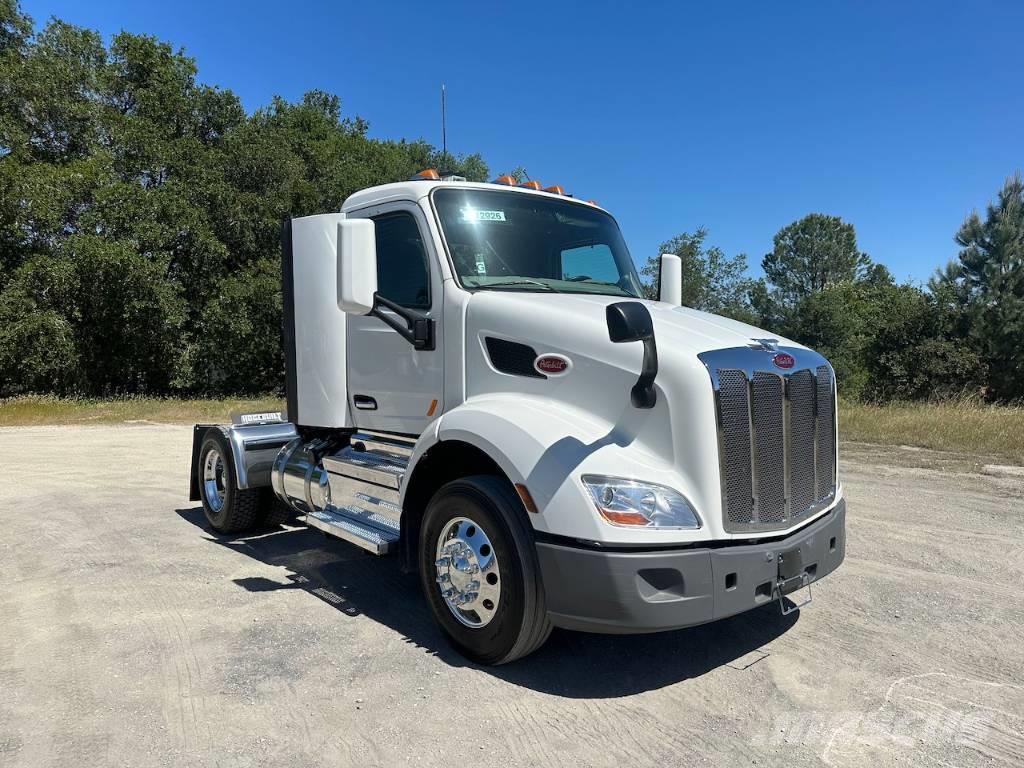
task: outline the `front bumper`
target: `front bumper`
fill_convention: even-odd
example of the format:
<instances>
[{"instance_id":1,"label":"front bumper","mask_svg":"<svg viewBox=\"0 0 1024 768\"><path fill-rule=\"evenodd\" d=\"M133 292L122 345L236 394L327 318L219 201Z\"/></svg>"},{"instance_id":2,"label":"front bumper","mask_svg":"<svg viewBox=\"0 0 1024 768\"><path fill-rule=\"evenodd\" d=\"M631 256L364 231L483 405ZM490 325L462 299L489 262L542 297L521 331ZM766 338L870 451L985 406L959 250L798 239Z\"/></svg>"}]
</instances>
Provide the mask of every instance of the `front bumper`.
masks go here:
<instances>
[{"instance_id":1,"label":"front bumper","mask_svg":"<svg viewBox=\"0 0 1024 768\"><path fill-rule=\"evenodd\" d=\"M845 500L840 500L832 510L787 538L746 545L638 552L600 550L539 541L537 546L550 619L554 625L573 630L609 633L653 632L698 625L737 614L772 601L778 597L776 587L781 576L793 577L794 562L810 584L835 570L845 557Z\"/></svg>"}]
</instances>

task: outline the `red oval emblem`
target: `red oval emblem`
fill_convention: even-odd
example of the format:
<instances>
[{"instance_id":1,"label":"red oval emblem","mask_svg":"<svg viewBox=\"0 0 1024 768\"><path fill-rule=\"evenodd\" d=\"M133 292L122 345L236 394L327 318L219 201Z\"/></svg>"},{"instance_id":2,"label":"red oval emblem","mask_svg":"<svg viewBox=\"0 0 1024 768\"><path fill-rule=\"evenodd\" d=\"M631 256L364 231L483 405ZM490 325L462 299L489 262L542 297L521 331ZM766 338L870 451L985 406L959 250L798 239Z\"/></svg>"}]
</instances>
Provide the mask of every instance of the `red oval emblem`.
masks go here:
<instances>
[{"instance_id":1,"label":"red oval emblem","mask_svg":"<svg viewBox=\"0 0 1024 768\"><path fill-rule=\"evenodd\" d=\"M780 352L773 357L773 362L776 367L784 369L792 369L796 362L794 357L788 353Z\"/></svg>"},{"instance_id":2,"label":"red oval emblem","mask_svg":"<svg viewBox=\"0 0 1024 768\"><path fill-rule=\"evenodd\" d=\"M557 376L566 373L570 367L570 362L567 358L557 355L543 355L536 359L534 365L536 370L544 374Z\"/></svg>"}]
</instances>

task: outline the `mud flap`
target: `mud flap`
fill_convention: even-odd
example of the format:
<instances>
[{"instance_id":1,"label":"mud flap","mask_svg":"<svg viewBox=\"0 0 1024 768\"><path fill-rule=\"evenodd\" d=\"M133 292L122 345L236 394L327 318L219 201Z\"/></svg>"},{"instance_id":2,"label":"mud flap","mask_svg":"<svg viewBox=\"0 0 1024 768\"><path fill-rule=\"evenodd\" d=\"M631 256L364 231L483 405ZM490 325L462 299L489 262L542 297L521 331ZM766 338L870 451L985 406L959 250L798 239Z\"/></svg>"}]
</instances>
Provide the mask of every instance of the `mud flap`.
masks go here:
<instances>
[{"instance_id":1,"label":"mud flap","mask_svg":"<svg viewBox=\"0 0 1024 768\"><path fill-rule=\"evenodd\" d=\"M782 615L787 615L804 607L812 602L812 598L809 574L804 569L802 551L799 546L778 554L777 578L773 597L778 599ZM787 607L785 597L805 587L807 590L806 599L801 602L791 601L791 605Z\"/></svg>"}]
</instances>

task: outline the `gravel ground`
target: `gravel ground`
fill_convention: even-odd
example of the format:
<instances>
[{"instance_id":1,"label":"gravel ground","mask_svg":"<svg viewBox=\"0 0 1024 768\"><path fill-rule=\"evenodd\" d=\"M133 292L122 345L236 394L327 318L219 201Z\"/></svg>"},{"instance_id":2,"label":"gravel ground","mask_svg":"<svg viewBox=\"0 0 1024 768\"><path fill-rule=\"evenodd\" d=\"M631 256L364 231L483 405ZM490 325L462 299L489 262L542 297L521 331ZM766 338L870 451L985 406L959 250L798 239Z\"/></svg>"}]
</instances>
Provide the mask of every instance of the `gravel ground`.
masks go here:
<instances>
[{"instance_id":1,"label":"gravel ground","mask_svg":"<svg viewBox=\"0 0 1024 768\"><path fill-rule=\"evenodd\" d=\"M774 606L697 629L634 638L555 632L542 651L506 668L478 668L452 652L435 629L414 577L399 574L396 563L296 527L240 538L214 536L186 492L191 429L179 426L139 425L0 429L0 453L7 459L9 479L0 486L0 562L8 576L0 589L0 766L376 766L485 764L502 766L761 765L775 766L1024 765L1024 478L1011 472L979 472L979 459L859 445L846 446L842 458L849 508L846 564L815 587L813 605L784 618Z\"/></svg>"}]
</instances>

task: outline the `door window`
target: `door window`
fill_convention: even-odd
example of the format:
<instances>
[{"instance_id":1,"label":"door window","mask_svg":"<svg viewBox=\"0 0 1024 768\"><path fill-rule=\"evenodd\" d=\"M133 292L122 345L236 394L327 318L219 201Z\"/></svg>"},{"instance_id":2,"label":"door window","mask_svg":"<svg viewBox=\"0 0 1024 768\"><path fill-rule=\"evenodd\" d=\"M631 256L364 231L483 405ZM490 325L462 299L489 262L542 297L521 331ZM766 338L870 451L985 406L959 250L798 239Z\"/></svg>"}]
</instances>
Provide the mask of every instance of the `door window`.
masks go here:
<instances>
[{"instance_id":1,"label":"door window","mask_svg":"<svg viewBox=\"0 0 1024 768\"><path fill-rule=\"evenodd\" d=\"M414 216L406 212L396 212L374 218L376 235L378 291L380 295L404 307L426 309L430 307L429 275L426 251Z\"/></svg>"}]
</instances>

